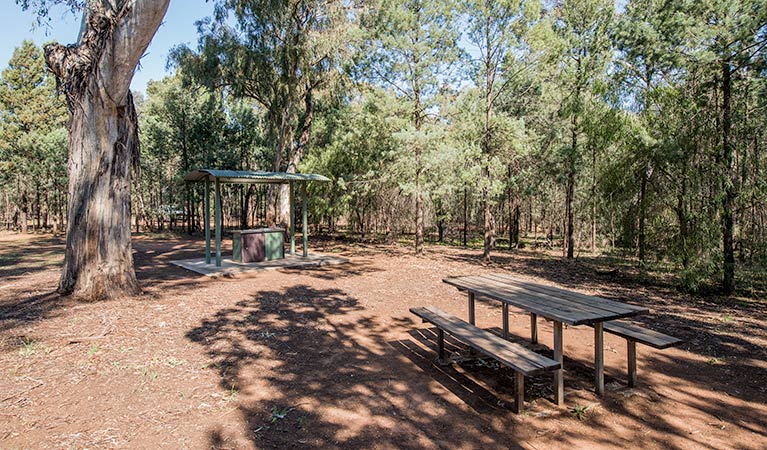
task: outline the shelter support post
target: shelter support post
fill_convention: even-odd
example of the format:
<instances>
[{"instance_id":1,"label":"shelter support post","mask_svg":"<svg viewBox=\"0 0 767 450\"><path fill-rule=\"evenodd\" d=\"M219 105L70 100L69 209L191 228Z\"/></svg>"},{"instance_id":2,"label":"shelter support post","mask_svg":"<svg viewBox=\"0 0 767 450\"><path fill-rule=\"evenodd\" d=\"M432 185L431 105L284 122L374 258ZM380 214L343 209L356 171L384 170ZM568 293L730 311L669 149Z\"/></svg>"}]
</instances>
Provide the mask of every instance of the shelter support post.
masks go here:
<instances>
[{"instance_id":1,"label":"shelter support post","mask_svg":"<svg viewBox=\"0 0 767 450\"><path fill-rule=\"evenodd\" d=\"M219 179L215 178L215 209L214 213L215 217L215 244L216 262L216 266L219 267L222 265L221 252L222 219L221 204L221 192Z\"/></svg>"},{"instance_id":2,"label":"shelter support post","mask_svg":"<svg viewBox=\"0 0 767 450\"><path fill-rule=\"evenodd\" d=\"M307 183L303 181L302 186L302 195L303 199L302 218L302 234L303 254L304 258L308 256L308 227L307 223L308 219L308 210L307 187Z\"/></svg>"},{"instance_id":3,"label":"shelter support post","mask_svg":"<svg viewBox=\"0 0 767 450\"><path fill-rule=\"evenodd\" d=\"M295 256L295 220L294 197L294 187L292 181L289 184L289 200L290 222L290 254Z\"/></svg>"},{"instance_id":4,"label":"shelter support post","mask_svg":"<svg viewBox=\"0 0 767 450\"><path fill-rule=\"evenodd\" d=\"M210 240L211 236L210 223L210 181L206 179L204 186L204 229L206 246L205 249L205 263L210 265L211 261L211 244Z\"/></svg>"}]
</instances>

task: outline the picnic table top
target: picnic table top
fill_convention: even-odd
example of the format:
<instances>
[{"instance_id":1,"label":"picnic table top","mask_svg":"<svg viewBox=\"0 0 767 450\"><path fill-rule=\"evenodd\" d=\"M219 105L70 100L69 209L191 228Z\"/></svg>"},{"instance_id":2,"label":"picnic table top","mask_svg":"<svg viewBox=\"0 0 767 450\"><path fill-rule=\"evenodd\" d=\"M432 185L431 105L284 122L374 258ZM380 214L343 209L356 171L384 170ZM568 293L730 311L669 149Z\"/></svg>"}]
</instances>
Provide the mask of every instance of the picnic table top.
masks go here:
<instances>
[{"instance_id":1,"label":"picnic table top","mask_svg":"<svg viewBox=\"0 0 767 450\"><path fill-rule=\"evenodd\" d=\"M500 301L552 320L574 325L591 324L638 315L649 312L648 308L623 303L599 297L586 295L572 291L525 281L506 274L492 273L480 275L444 278L444 282L461 290Z\"/></svg>"}]
</instances>

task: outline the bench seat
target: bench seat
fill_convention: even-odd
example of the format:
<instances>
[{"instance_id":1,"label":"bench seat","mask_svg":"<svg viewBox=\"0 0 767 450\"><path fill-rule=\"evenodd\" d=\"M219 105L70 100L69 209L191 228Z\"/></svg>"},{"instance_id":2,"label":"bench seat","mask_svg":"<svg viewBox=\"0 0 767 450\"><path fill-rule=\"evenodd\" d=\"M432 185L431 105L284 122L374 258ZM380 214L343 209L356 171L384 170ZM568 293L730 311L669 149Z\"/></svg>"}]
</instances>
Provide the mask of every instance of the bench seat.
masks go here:
<instances>
[{"instance_id":1,"label":"bench seat","mask_svg":"<svg viewBox=\"0 0 767 450\"><path fill-rule=\"evenodd\" d=\"M681 344L683 341L675 337L628 322L618 320L608 321L603 323L603 328L605 332L625 338L627 343L628 387L635 387L637 383L636 343L638 343L658 349L664 349Z\"/></svg>"},{"instance_id":2,"label":"bench seat","mask_svg":"<svg viewBox=\"0 0 767 450\"><path fill-rule=\"evenodd\" d=\"M425 322L433 323L438 329L438 351L440 360L444 360L444 331L448 333L481 353L493 358L502 364L514 370L516 375L515 398L515 412L520 413L524 400L524 377L560 369L562 365L557 361L536 353L518 344L507 341L501 337L477 327L434 307L415 307L410 309L410 312L419 317Z\"/></svg>"},{"instance_id":3,"label":"bench seat","mask_svg":"<svg viewBox=\"0 0 767 450\"><path fill-rule=\"evenodd\" d=\"M658 332L654 330L645 328L630 322L616 320L604 322L604 331L657 349L663 349L678 345L684 341L675 337Z\"/></svg>"}]
</instances>

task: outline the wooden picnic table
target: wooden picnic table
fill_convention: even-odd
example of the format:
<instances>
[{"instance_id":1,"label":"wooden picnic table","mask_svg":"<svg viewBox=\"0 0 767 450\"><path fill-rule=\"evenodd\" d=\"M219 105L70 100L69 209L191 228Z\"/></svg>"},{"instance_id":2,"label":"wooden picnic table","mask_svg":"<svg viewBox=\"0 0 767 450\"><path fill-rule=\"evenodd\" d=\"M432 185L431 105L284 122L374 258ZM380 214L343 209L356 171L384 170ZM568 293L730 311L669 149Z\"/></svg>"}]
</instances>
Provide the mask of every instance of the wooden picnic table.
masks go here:
<instances>
[{"instance_id":1,"label":"wooden picnic table","mask_svg":"<svg viewBox=\"0 0 767 450\"><path fill-rule=\"evenodd\" d=\"M506 274L486 274L482 275L445 278L444 282L468 293L468 316L470 324L475 324L475 299L478 295L502 302L503 330L504 339L508 337L508 309L510 305L531 312L531 336L533 343L537 343L537 315L554 321L554 359L561 364L563 360L563 323L570 325L593 325L595 340L595 390L598 395L604 394L604 322L650 312L647 308L622 303L599 297L591 296L567 290L538 284L518 279ZM555 402L560 406L563 402L564 388L562 367L554 372L555 384L554 392Z\"/></svg>"}]
</instances>

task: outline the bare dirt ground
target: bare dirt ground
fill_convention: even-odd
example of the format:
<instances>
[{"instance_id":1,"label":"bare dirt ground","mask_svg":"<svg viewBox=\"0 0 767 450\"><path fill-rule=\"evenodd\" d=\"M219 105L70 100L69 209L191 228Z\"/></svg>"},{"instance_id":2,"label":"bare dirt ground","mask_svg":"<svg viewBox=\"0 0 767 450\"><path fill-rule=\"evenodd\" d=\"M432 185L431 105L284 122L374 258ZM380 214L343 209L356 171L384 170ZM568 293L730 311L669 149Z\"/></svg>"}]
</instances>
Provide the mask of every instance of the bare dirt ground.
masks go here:
<instances>
[{"instance_id":1,"label":"bare dirt ground","mask_svg":"<svg viewBox=\"0 0 767 450\"><path fill-rule=\"evenodd\" d=\"M202 255L202 242L170 236L135 236L137 274L146 293L136 298L87 304L55 295L63 243L56 237L0 234L0 449L167 448L179 449L322 448L570 449L575 448L710 449L767 449L767 337L764 299L726 299L684 295L662 280L640 275L625 267L616 272L597 270L596 261L565 262L551 255L529 251L499 252L492 265L481 264L478 251L429 245L426 256L415 258L409 248L322 241L316 250L350 257L351 264L310 270L285 270L211 279L174 266L168 261ZM446 276L505 271L535 281L650 307L654 313L637 321L686 340L681 347L659 351L639 346L639 388L625 387L625 340L606 334L607 394L600 399L592 390L593 330L575 326L565 329L565 407L553 405L550 375L527 380L525 413L511 414L513 382L509 371L481 361L443 367L435 364L434 331L407 312L411 306L433 305L465 318L466 297L440 280ZM479 301L476 322L484 328L499 328L502 309L496 304ZM531 329L528 316L517 310L510 320L514 340L525 343ZM551 323L540 321L540 352L549 352L552 336ZM581 421L573 411L585 411Z\"/></svg>"}]
</instances>

